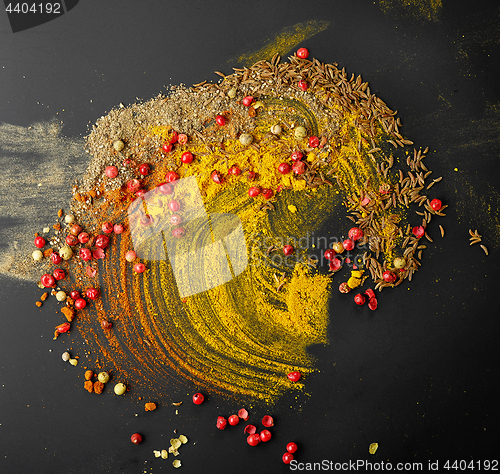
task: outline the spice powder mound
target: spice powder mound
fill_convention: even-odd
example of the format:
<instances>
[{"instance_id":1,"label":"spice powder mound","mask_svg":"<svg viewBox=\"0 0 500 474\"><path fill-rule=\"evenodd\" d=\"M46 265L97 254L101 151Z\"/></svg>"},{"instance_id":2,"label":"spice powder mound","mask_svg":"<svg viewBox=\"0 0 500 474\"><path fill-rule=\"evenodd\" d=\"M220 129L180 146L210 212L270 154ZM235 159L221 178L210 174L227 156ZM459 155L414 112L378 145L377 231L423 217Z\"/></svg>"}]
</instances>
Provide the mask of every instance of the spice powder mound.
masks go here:
<instances>
[{"instance_id":1,"label":"spice powder mound","mask_svg":"<svg viewBox=\"0 0 500 474\"><path fill-rule=\"evenodd\" d=\"M400 135L401 122L382 100L371 93L368 83L336 66L294 56L282 64L277 56L226 76L217 84L205 82L189 88L174 85L169 96L118 108L98 120L86 140L86 151L92 156L87 171L74 188L71 209L76 221L91 237L89 242L72 247L76 255L64 262L77 289L98 288L101 296L76 313L76 326L90 346L94 367L113 367L129 384L166 393L172 381L196 384L203 391L272 402L285 391L302 389L302 382L291 382L285 374L298 371L305 376L314 370L314 360L307 352L308 345L327 344L328 307L334 271L325 271L320 247L301 243L302 238L327 229L339 238L348 234L347 217L364 232L356 248L364 253L357 263L356 286L364 282L363 272L369 273L379 291L411 278L420 265L420 242L411 230L416 223L426 229L434 214L425 195L421 195L430 172L423 162L427 150L406 151L411 142ZM110 245L97 246L104 222L122 225L117 234L109 233ZM381 276L389 268L397 274L397 280L388 284ZM92 257L85 262L78 253L80 248L90 248ZM277 169L282 162L294 169L284 174ZM283 255L283 245L293 245L292 255ZM294 162L290 155L299 150L303 159Z\"/></svg>"}]
</instances>

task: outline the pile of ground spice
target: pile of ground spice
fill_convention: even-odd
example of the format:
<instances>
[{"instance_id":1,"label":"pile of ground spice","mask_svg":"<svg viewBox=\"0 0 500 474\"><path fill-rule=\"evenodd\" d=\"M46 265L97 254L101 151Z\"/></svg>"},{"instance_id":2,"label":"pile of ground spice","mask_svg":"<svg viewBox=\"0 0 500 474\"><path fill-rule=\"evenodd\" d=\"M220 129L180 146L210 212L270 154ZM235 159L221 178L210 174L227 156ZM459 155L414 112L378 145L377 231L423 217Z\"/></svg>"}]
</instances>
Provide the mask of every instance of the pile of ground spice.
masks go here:
<instances>
[{"instance_id":1,"label":"pile of ground spice","mask_svg":"<svg viewBox=\"0 0 500 474\"><path fill-rule=\"evenodd\" d=\"M433 242L426 229L434 215L443 215L444 206L435 206L425 194L440 178L429 181L431 173L423 161L428 150L405 151L412 143L400 134L401 121L358 75L349 77L343 68L294 55L282 64L278 56L224 76L218 84L204 82L191 87L172 87L170 95L116 109L97 120L85 142L91 161L84 176L74 187L70 215L61 216L48 243L54 252L69 247L74 255L60 263L70 277L57 283L84 293L96 287L101 295L76 311L75 325L88 343L86 354L92 366L110 368L133 386L166 394L174 381L196 385L200 390L273 402L286 390L303 388L303 381L314 369L314 360L306 351L311 344L327 344L328 306L334 274L348 270L349 277L340 285L342 293L363 285L369 274L376 290L400 285L405 279L410 280L421 264L424 237ZM65 244L66 236L76 222L90 239ZM306 377L295 383L285 375L298 371ZM50 255L35 264L48 271ZM348 218L356 225L356 238L350 236ZM336 259L324 258L327 249ZM68 306L75 307L75 299L68 299Z\"/></svg>"}]
</instances>

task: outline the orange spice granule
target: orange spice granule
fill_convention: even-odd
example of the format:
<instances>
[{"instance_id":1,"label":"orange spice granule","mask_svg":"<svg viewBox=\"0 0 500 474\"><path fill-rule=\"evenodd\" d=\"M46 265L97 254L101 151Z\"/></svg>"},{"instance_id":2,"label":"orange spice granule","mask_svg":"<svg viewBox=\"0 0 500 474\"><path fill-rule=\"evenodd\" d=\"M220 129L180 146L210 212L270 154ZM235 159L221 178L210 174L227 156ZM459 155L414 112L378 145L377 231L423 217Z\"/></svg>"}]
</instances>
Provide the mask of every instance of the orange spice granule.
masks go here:
<instances>
[{"instance_id":1,"label":"orange spice granule","mask_svg":"<svg viewBox=\"0 0 500 474\"><path fill-rule=\"evenodd\" d=\"M40 298L41 301L45 301L49 295L49 293L48 292L44 292Z\"/></svg>"},{"instance_id":2,"label":"orange spice granule","mask_svg":"<svg viewBox=\"0 0 500 474\"><path fill-rule=\"evenodd\" d=\"M75 316L75 312L73 309L66 306L61 308L61 312L65 315L66 319L70 322L73 321L73 320Z\"/></svg>"},{"instance_id":3,"label":"orange spice granule","mask_svg":"<svg viewBox=\"0 0 500 474\"><path fill-rule=\"evenodd\" d=\"M60 230L61 228L61 227L60 223L57 223L53 225L53 229L56 230Z\"/></svg>"},{"instance_id":4,"label":"orange spice granule","mask_svg":"<svg viewBox=\"0 0 500 474\"><path fill-rule=\"evenodd\" d=\"M93 375L94 375L92 370L87 370L85 373L85 380L89 381L90 380L92 379Z\"/></svg>"},{"instance_id":5,"label":"orange spice granule","mask_svg":"<svg viewBox=\"0 0 500 474\"><path fill-rule=\"evenodd\" d=\"M154 411L157 407L156 403L150 402L145 404L145 411Z\"/></svg>"},{"instance_id":6,"label":"orange spice granule","mask_svg":"<svg viewBox=\"0 0 500 474\"><path fill-rule=\"evenodd\" d=\"M59 209L57 214L59 218L62 217L63 213L63 209Z\"/></svg>"},{"instance_id":7,"label":"orange spice granule","mask_svg":"<svg viewBox=\"0 0 500 474\"><path fill-rule=\"evenodd\" d=\"M40 301L38 301L35 303L37 307L41 307L42 306L42 302Z\"/></svg>"},{"instance_id":8,"label":"orange spice granule","mask_svg":"<svg viewBox=\"0 0 500 474\"><path fill-rule=\"evenodd\" d=\"M43 251L43 253L44 257L46 258L50 256L54 251L52 248L49 248Z\"/></svg>"},{"instance_id":9,"label":"orange spice granule","mask_svg":"<svg viewBox=\"0 0 500 474\"><path fill-rule=\"evenodd\" d=\"M84 388L90 393L92 393L94 385L91 380L88 380L84 382Z\"/></svg>"},{"instance_id":10,"label":"orange spice granule","mask_svg":"<svg viewBox=\"0 0 500 474\"><path fill-rule=\"evenodd\" d=\"M104 388L104 383L100 382L101 381L95 381L93 385L93 389L96 394L100 394L103 392Z\"/></svg>"}]
</instances>

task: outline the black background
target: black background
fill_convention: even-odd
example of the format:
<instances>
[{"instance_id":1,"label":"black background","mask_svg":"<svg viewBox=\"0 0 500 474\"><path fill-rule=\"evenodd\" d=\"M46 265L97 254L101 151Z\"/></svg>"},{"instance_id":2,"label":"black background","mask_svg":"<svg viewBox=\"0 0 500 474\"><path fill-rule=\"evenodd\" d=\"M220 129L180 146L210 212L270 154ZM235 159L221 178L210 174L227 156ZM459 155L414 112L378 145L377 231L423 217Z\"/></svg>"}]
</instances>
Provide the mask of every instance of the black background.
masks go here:
<instances>
[{"instance_id":1,"label":"black background","mask_svg":"<svg viewBox=\"0 0 500 474\"><path fill-rule=\"evenodd\" d=\"M412 14L397 1L274 1L235 2L231 1L130 1L82 2L57 20L13 34L5 13L0 14L0 122L23 126L57 117L65 123L64 135L78 139L87 134L89 124L121 102L125 104L155 96L170 84L217 80L214 69L229 73L240 55L257 50L287 27L311 20L329 20L330 27L300 44L323 62L334 62L370 82L370 88L403 118L403 133L421 147L430 146L429 167L444 178L435 195L450 205L448 216L439 222L446 228L446 239L436 236L413 282L381 295L377 312L354 306L350 298L335 292L331 302L330 345L313 348L320 372L307 379L307 396L286 396L270 410L276 420L271 442L251 449L239 427L221 432L215 428L215 417L233 413L240 407L224 400L210 399L198 408L187 397L177 416L169 405L145 414L141 404L107 393L98 398L82 390L82 371L61 362L60 355L66 348L64 340L51 341L50 303L39 310L33 305L40 293L36 286L1 276L0 383L0 473L118 473L171 472L172 460L155 459L151 450L166 448L175 428L191 440L181 450L184 473L289 472L280 459L287 442L295 440L300 446L296 459L305 462L364 460L395 463L499 458L495 436L498 428L498 269L499 258L498 181L500 144L499 107L500 8L497 1L445 1L436 21ZM469 247L468 228L478 229L491 253L487 258L478 246ZM146 436L140 447L131 444L128 437L137 430ZM252 421L258 421L268 410L256 407ZM371 442L380 443L375 457L367 453Z\"/></svg>"}]
</instances>

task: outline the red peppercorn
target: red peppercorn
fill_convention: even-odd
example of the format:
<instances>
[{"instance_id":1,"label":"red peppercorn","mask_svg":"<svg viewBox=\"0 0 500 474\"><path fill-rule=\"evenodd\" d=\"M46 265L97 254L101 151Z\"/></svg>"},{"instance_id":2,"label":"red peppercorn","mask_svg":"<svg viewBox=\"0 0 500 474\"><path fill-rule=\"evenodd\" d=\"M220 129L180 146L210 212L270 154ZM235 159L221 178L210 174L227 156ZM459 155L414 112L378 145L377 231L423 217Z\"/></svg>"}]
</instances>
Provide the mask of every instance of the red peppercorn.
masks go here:
<instances>
[{"instance_id":1,"label":"red peppercorn","mask_svg":"<svg viewBox=\"0 0 500 474\"><path fill-rule=\"evenodd\" d=\"M287 375L288 379L293 382L297 382L301 377L301 373L297 371L293 372L292 372Z\"/></svg>"},{"instance_id":2,"label":"red peppercorn","mask_svg":"<svg viewBox=\"0 0 500 474\"><path fill-rule=\"evenodd\" d=\"M247 438L247 442L250 446L254 446L258 445L261 441L261 437L258 434L254 433L255 434L250 434Z\"/></svg>"},{"instance_id":3,"label":"red peppercorn","mask_svg":"<svg viewBox=\"0 0 500 474\"><path fill-rule=\"evenodd\" d=\"M178 140L178 132L177 132L174 130L173 130L169 140L170 144L173 144L177 142Z\"/></svg>"},{"instance_id":4,"label":"red peppercorn","mask_svg":"<svg viewBox=\"0 0 500 474\"><path fill-rule=\"evenodd\" d=\"M167 153L171 152L173 148L173 145L167 142L165 142L162 146L163 151Z\"/></svg>"},{"instance_id":5,"label":"red peppercorn","mask_svg":"<svg viewBox=\"0 0 500 474\"><path fill-rule=\"evenodd\" d=\"M99 295L99 291L95 288L89 288L85 293L86 297L92 300L93 300L97 299Z\"/></svg>"},{"instance_id":6,"label":"red peppercorn","mask_svg":"<svg viewBox=\"0 0 500 474\"><path fill-rule=\"evenodd\" d=\"M79 250L79 255L82 260L86 261L90 261L92 258L92 253L90 249L86 248L83 248Z\"/></svg>"},{"instance_id":7,"label":"red peppercorn","mask_svg":"<svg viewBox=\"0 0 500 474\"><path fill-rule=\"evenodd\" d=\"M291 167L289 163L283 162L278 167L278 172L282 174L287 174L291 171Z\"/></svg>"},{"instance_id":8,"label":"red peppercorn","mask_svg":"<svg viewBox=\"0 0 500 474\"><path fill-rule=\"evenodd\" d=\"M144 176L148 175L150 172L150 165L147 163L143 163L145 164L141 164L138 169L139 173Z\"/></svg>"},{"instance_id":9,"label":"red peppercorn","mask_svg":"<svg viewBox=\"0 0 500 474\"><path fill-rule=\"evenodd\" d=\"M342 266L342 263L340 259L336 257L334 257L329 263L329 271L335 272L339 270Z\"/></svg>"},{"instance_id":10,"label":"red peppercorn","mask_svg":"<svg viewBox=\"0 0 500 474\"><path fill-rule=\"evenodd\" d=\"M74 300L78 299L79 297L80 299L80 292L76 290L74 290L70 292L70 297Z\"/></svg>"},{"instance_id":11,"label":"red peppercorn","mask_svg":"<svg viewBox=\"0 0 500 474\"><path fill-rule=\"evenodd\" d=\"M345 239L347 240L344 240L342 244L343 244L344 249L348 251L353 250L355 245L353 240L349 239Z\"/></svg>"},{"instance_id":12,"label":"red peppercorn","mask_svg":"<svg viewBox=\"0 0 500 474\"><path fill-rule=\"evenodd\" d=\"M44 238L40 236L37 236L34 240L35 247L39 248L40 249L44 247L46 242Z\"/></svg>"},{"instance_id":13,"label":"red peppercorn","mask_svg":"<svg viewBox=\"0 0 500 474\"><path fill-rule=\"evenodd\" d=\"M434 199L430 202L430 206L434 211L438 211L441 209L442 205L442 201L438 199Z\"/></svg>"},{"instance_id":14,"label":"red peppercorn","mask_svg":"<svg viewBox=\"0 0 500 474\"><path fill-rule=\"evenodd\" d=\"M425 234L425 229L421 226L415 226L417 227L413 227L412 232L417 238L420 238L424 236Z\"/></svg>"},{"instance_id":15,"label":"red peppercorn","mask_svg":"<svg viewBox=\"0 0 500 474\"><path fill-rule=\"evenodd\" d=\"M361 294L356 294L354 298L354 302L358 305L363 305L366 301L366 297Z\"/></svg>"},{"instance_id":16,"label":"red peppercorn","mask_svg":"<svg viewBox=\"0 0 500 474\"><path fill-rule=\"evenodd\" d=\"M77 244L78 243L78 239L72 234L68 234L65 239L66 244L70 246L73 246Z\"/></svg>"},{"instance_id":17,"label":"red peppercorn","mask_svg":"<svg viewBox=\"0 0 500 474\"><path fill-rule=\"evenodd\" d=\"M124 230L124 226L121 224L115 224L113 227L113 232L116 234L121 234Z\"/></svg>"},{"instance_id":18,"label":"red peppercorn","mask_svg":"<svg viewBox=\"0 0 500 474\"><path fill-rule=\"evenodd\" d=\"M146 269L145 265L143 263L137 262L133 267L134 272L139 273L137 274L143 273Z\"/></svg>"},{"instance_id":19,"label":"red peppercorn","mask_svg":"<svg viewBox=\"0 0 500 474\"><path fill-rule=\"evenodd\" d=\"M112 325L112 323L106 320L102 320L100 324L101 324L102 329L107 330L111 329Z\"/></svg>"},{"instance_id":20,"label":"red peppercorn","mask_svg":"<svg viewBox=\"0 0 500 474\"><path fill-rule=\"evenodd\" d=\"M245 434L252 434L256 433L257 429L255 425L252 425L250 424L245 426L244 431Z\"/></svg>"},{"instance_id":21,"label":"red peppercorn","mask_svg":"<svg viewBox=\"0 0 500 474\"><path fill-rule=\"evenodd\" d=\"M82 244L83 244L87 243L90 239L90 237L88 233L86 232L80 232L82 233L78 234L78 241Z\"/></svg>"},{"instance_id":22,"label":"red peppercorn","mask_svg":"<svg viewBox=\"0 0 500 474\"><path fill-rule=\"evenodd\" d=\"M247 175L247 179L250 181L256 180L255 179L257 175L254 171L248 171Z\"/></svg>"},{"instance_id":23,"label":"red peppercorn","mask_svg":"<svg viewBox=\"0 0 500 474\"><path fill-rule=\"evenodd\" d=\"M329 260L333 260L337 254L336 253L333 249L327 249L326 251L325 249L324 255L325 259Z\"/></svg>"},{"instance_id":24,"label":"red peppercorn","mask_svg":"<svg viewBox=\"0 0 500 474\"><path fill-rule=\"evenodd\" d=\"M283 463L288 464L292 463L291 462L294 458L293 454L287 452L285 453L284 453L282 457Z\"/></svg>"},{"instance_id":25,"label":"red peppercorn","mask_svg":"<svg viewBox=\"0 0 500 474\"><path fill-rule=\"evenodd\" d=\"M253 102L254 98L251 96L246 96L242 101L243 105L247 107L249 107Z\"/></svg>"},{"instance_id":26,"label":"red peppercorn","mask_svg":"<svg viewBox=\"0 0 500 474\"><path fill-rule=\"evenodd\" d=\"M351 291L351 289L348 285L347 282L342 282L339 286L339 291L342 293L347 293Z\"/></svg>"},{"instance_id":27,"label":"red peppercorn","mask_svg":"<svg viewBox=\"0 0 500 474\"><path fill-rule=\"evenodd\" d=\"M174 229L173 228L172 233L173 237L177 238L181 238L185 235L186 231L184 227L178 227Z\"/></svg>"},{"instance_id":28,"label":"red peppercorn","mask_svg":"<svg viewBox=\"0 0 500 474\"><path fill-rule=\"evenodd\" d=\"M299 161L303 158L303 154L301 151L297 150L291 153L291 159L294 161Z\"/></svg>"},{"instance_id":29,"label":"red peppercorn","mask_svg":"<svg viewBox=\"0 0 500 474\"><path fill-rule=\"evenodd\" d=\"M214 182L218 184L222 184L224 182L224 178L221 173L216 170L215 170L211 172L211 177Z\"/></svg>"},{"instance_id":30,"label":"red peppercorn","mask_svg":"<svg viewBox=\"0 0 500 474\"><path fill-rule=\"evenodd\" d=\"M83 298L79 298L75 300L74 303L75 308L80 309L81 309L85 308L87 303L86 302Z\"/></svg>"},{"instance_id":31,"label":"red peppercorn","mask_svg":"<svg viewBox=\"0 0 500 474\"><path fill-rule=\"evenodd\" d=\"M188 136L187 135L182 133L178 135L178 142L180 145L184 145L186 144L188 140Z\"/></svg>"},{"instance_id":32,"label":"red peppercorn","mask_svg":"<svg viewBox=\"0 0 500 474\"><path fill-rule=\"evenodd\" d=\"M62 261L62 257L60 256L58 252L53 252L50 256L52 264L58 265Z\"/></svg>"},{"instance_id":33,"label":"red peppercorn","mask_svg":"<svg viewBox=\"0 0 500 474\"><path fill-rule=\"evenodd\" d=\"M241 169L238 167L234 165L229 169L229 173L235 176L237 176L241 174Z\"/></svg>"},{"instance_id":34,"label":"red peppercorn","mask_svg":"<svg viewBox=\"0 0 500 474\"><path fill-rule=\"evenodd\" d=\"M170 184L166 183L161 183L158 187L159 192L164 195L169 195L173 193L173 188Z\"/></svg>"},{"instance_id":35,"label":"red peppercorn","mask_svg":"<svg viewBox=\"0 0 500 474\"><path fill-rule=\"evenodd\" d=\"M182 218L180 215L176 214L172 214L170 218L170 223L173 225L180 225L182 222Z\"/></svg>"},{"instance_id":36,"label":"red peppercorn","mask_svg":"<svg viewBox=\"0 0 500 474\"><path fill-rule=\"evenodd\" d=\"M319 146L320 142L319 138L316 136L311 136L308 142L310 147L315 148Z\"/></svg>"},{"instance_id":37,"label":"red peppercorn","mask_svg":"<svg viewBox=\"0 0 500 474\"><path fill-rule=\"evenodd\" d=\"M69 322L66 322L62 324L57 326L55 329L56 332L60 334L65 333L69 331L71 326Z\"/></svg>"},{"instance_id":38,"label":"red peppercorn","mask_svg":"<svg viewBox=\"0 0 500 474\"><path fill-rule=\"evenodd\" d=\"M375 294L373 290L371 289L367 289L365 292L365 294L369 299L374 298L375 298Z\"/></svg>"},{"instance_id":39,"label":"red peppercorn","mask_svg":"<svg viewBox=\"0 0 500 474\"><path fill-rule=\"evenodd\" d=\"M283 247L283 251L284 255L288 256L293 254L294 252L294 247L291 245L286 245Z\"/></svg>"},{"instance_id":40,"label":"red peppercorn","mask_svg":"<svg viewBox=\"0 0 500 474\"><path fill-rule=\"evenodd\" d=\"M362 238L364 234L362 230L361 229L357 227L353 227L348 231L348 235L351 240L356 241Z\"/></svg>"},{"instance_id":41,"label":"red peppercorn","mask_svg":"<svg viewBox=\"0 0 500 474\"><path fill-rule=\"evenodd\" d=\"M227 425L227 421L224 417L220 416L218 416L216 425L218 429L223 430L225 429Z\"/></svg>"},{"instance_id":42,"label":"red peppercorn","mask_svg":"<svg viewBox=\"0 0 500 474\"><path fill-rule=\"evenodd\" d=\"M188 164L192 162L193 160L193 155L191 152L187 151L188 152L184 152L181 156L181 161L186 164Z\"/></svg>"},{"instance_id":43,"label":"red peppercorn","mask_svg":"<svg viewBox=\"0 0 500 474\"><path fill-rule=\"evenodd\" d=\"M230 415L228 419L228 423L232 426L234 426L238 424L240 420L240 418L236 415Z\"/></svg>"},{"instance_id":44,"label":"red peppercorn","mask_svg":"<svg viewBox=\"0 0 500 474\"><path fill-rule=\"evenodd\" d=\"M262 196L266 199L270 199L274 194L274 192L270 189L262 189Z\"/></svg>"},{"instance_id":45,"label":"red peppercorn","mask_svg":"<svg viewBox=\"0 0 500 474\"><path fill-rule=\"evenodd\" d=\"M258 196L261 192L261 189L258 187L250 187L248 190L248 194L250 197L254 197Z\"/></svg>"},{"instance_id":46,"label":"red peppercorn","mask_svg":"<svg viewBox=\"0 0 500 474\"><path fill-rule=\"evenodd\" d=\"M82 231L83 230L81 226L77 224L73 224L70 229L69 231L70 233L71 234L75 236L79 235Z\"/></svg>"},{"instance_id":47,"label":"red peppercorn","mask_svg":"<svg viewBox=\"0 0 500 474\"><path fill-rule=\"evenodd\" d=\"M304 174L306 167L304 162L300 161L295 161L292 167L293 172L296 174Z\"/></svg>"},{"instance_id":48,"label":"red peppercorn","mask_svg":"<svg viewBox=\"0 0 500 474\"><path fill-rule=\"evenodd\" d=\"M53 272L53 276L55 279L56 280L60 280L64 279L66 275L64 270L62 269L55 269Z\"/></svg>"},{"instance_id":49,"label":"red peppercorn","mask_svg":"<svg viewBox=\"0 0 500 474\"><path fill-rule=\"evenodd\" d=\"M378 302L376 298L370 298L368 305L368 306L370 310L375 310L376 308L377 310Z\"/></svg>"},{"instance_id":50,"label":"red peppercorn","mask_svg":"<svg viewBox=\"0 0 500 474\"><path fill-rule=\"evenodd\" d=\"M272 436L271 432L268 430L263 430L259 435L262 442L266 442L270 440Z\"/></svg>"},{"instance_id":51,"label":"red peppercorn","mask_svg":"<svg viewBox=\"0 0 500 474\"><path fill-rule=\"evenodd\" d=\"M293 453L292 454L296 452L298 448L297 444L295 442L291 442L287 444L286 449L289 453Z\"/></svg>"},{"instance_id":52,"label":"red peppercorn","mask_svg":"<svg viewBox=\"0 0 500 474\"><path fill-rule=\"evenodd\" d=\"M262 422L263 426L267 428L270 427L274 426L274 422L273 417L269 415L265 415L262 420Z\"/></svg>"},{"instance_id":53,"label":"red peppercorn","mask_svg":"<svg viewBox=\"0 0 500 474\"><path fill-rule=\"evenodd\" d=\"M168 204L169 209L173 212L175 212L179 211L181 207L179 201L175 200L171 200Z\"/></svg>"},{"instance_id":54,"label":"red peppercorn","mask_svg":"<svg viewBox=\"0 0 500 474\"><path fill-rule=\"evenodd\" d=\"M396 279L397 278L395 274L392 272L388 270L387 270L383 272L382 277L385 282L389 283L393 283Z\"/></svg>"},{"instance_id":55,"label":"red peppercorn","mask_svg":"<svg viewBox=\"0 0 500 474\"><path fill-rule=\"evenodd\" d=\"M118 168L115 166L107 166L105 169L105 173L107 177L111 179L115 178L118 174Z\"/></svg>"},{"instance_id":56,"label":"red peppercorn","mask_svg":"<svg viewBox=\"0 0 500 474\"><path fill-rule=\"evenodd\" d=\"M134 193L140 189L141 183L139 180L134 178L134 179L129 180L126 184L128 192Z\"/></svg>"},{"instance_id":57,"label":"red peppercorn","mask_svg":"<svg viewBox=\"0 0 500 474\"><path fill-rule=\"evenodd\" d=\"M99 234L96 238L94 243L97 248L104 249L109 245L110 240L108 236L103 234Z\"/></svg>"},{"instance_id":58,"label":"red peppercorn","mask_svg":"<svg viewBox=\"0 0 500 474\"><path fill-rule=\"evenodd\" d=\"M302 59L306 59L309 55L309 53L308 49L304 48L299 48L296 53L298 57Z\"/></svg>"},{"instance_id":59,"label":"red peppercorn","mask_svg":"<svg viewBox=\"0 0 500 474\"><path fill-rule=\"evenodd\" d=\"M171 171L167 173L165 177L165 181L168 183L173 183L179 179L179 175L175 172L173 171Z\"/></svg>"},{"instance_id":60,"label":"red peppercorn","mask_svg":"<svg viewBox=\"0 0 500 474\"><path fill-rule=\"evenodd\" d=\"M249 417L248 411L245 409L243 408L238 411L238 417L244 420L245 421L247 421Z\"/></svg>"},{"instance_id":61,"label":"red peppercorn","mask_svg":"<svg viewBox=\"0 0 500 474\"><path fill-rule=\"evenodd\" d=\"M298 83L298 87L303 91L306 91L308 88L308 83L306 81L302 80L301 79Z\"/></svg>"},{"instance_id":62,"label":"red peppercorn","mask_svg":"<svg viewBox=\"0 0 500 474\"><path fill-rule=\"evenodd\" d=\"M131 437L131 442L134 444L138 444L142 443L143 439L143 437L138 433L134 433Z\"/></svg>"},{"instance_id":63,"label":"red peppercorn","mask_svg":"<svg viewBox=\"0 0 500 474\"><path fill-rule=\"evenodd\" d=\"M226 122L225 117L221 115L217 115L216 118L216 123L220 126L224 126Z\"/></svg>"},{"instance_id":64,"label":"red peppercorn","mask_svg":"<svg viewBox=\"0 0 500 474\"><path fill-rule=\"evenodd\" d=\"M55 279L52 275L48 274L44 274L43 276L42 274L41 281L42 285L47 288L52 287L55 283Z\"/></svg>"},{"instance_id":65,"label":"red peppercorn","mask_svg":"<svg viewBox=\"0 0 500 474\"><path fill-rule=\"evenodd\" d=\"M113 224L110 222L106 222L102 224L102 231L107 234L112 233L113 231Z\"/></svg>"},{"instance_id":66,"label":"red peppercorn","mask_svg":"<svg viewBox=\"0 0 500 474\"><path fill-rule=\"evenodd\" d=\"M195 393L192 398L194 404L195 404L199 405L203 403L204 399L204 395L201 393Z\"/></svg>"}]
</instances>

